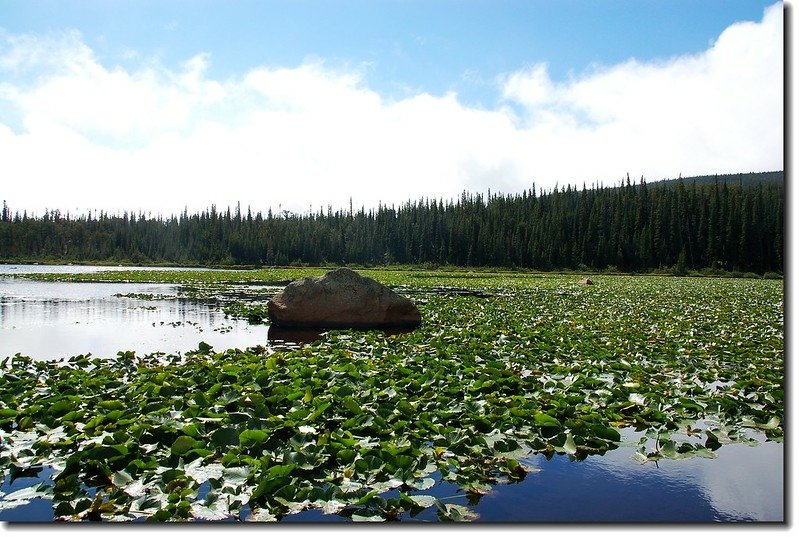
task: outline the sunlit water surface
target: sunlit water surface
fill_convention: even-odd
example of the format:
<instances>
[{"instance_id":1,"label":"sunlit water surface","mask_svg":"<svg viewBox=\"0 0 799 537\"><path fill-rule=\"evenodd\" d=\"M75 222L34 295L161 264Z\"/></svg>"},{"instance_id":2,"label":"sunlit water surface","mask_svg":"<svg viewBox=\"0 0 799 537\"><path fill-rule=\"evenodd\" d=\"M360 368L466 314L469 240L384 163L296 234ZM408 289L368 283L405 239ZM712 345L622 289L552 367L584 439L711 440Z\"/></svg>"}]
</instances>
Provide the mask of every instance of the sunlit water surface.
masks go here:
<instances>
[{"instance_id":1,"label":"sunlit water surface","mask_svg":"<svg viewBox=\"0 0 799 537\"><path fill-rule=\"evenodd\" d=\"M457 487L449 483L437 485L424 493L447 498L446 502L469 506L479 517L480 522L585 523L702 523L725 522L784 522L783 474L783 443L767 442L762 436L758 446L726 445L717 451L715 459L699 458L641 463L633 459L634 449L628 445L581 461L572 460L566 456L556 456L548 461L544 455L536 455L528 462L538 470L529 473L522 482L496 485L490 493L470 502ZM306 511L284 519L299 522L325 522L346 521L341 516L324 515L317 511ZM433 509L428 509L412 520L436 521L436 515ZM640 434L627 429L622 436L631 443Z\"/></svg>"},{"instance_id":2,"label":"sunlit water surface","mask_svg":"<svg viewBox=\"0 0 799 537\"><path fill-rule=\"evenodd\" d=\"M715 459L664 460L642 464L632 459L633 449L630 445L576 462L564 456L531 458L530 464L538 469L518 483L499 485L473 505L456 486L443 482L425 493L447 498L447 502L471 506L483 522L686 522L741 521L780 522L784 520L783 444L763 441L758 446L726 445L717 451ZM148 300L115 296L142 293L158 296L177 296L179 286L159 284L109 284L37 282L3 277L5 273L21 269L0 265L0 358L18 353L40 359L62 358L84 353L113 357L120 350L134 350L141 355L152 352L182 353L196 348L201 340L220 349L268 344L268 327L227 318L218 305L175 298ZM52 520L51 502L36 500L25 506L0 513L0 520ZM285 521L346 521L343 517L310 511L287 517ZM99 267L35 267L38 272L89 272ZM28 478L19 480L11 486L7 478L1 489L6 492L30 485ZM436 520L435 510L429 508L413 520ZM625 431L625 438L634 444L637 433Z\"/></svg>"},{"instance_id":3,"label":"sunlit water surface","mask_svg":"<svg viewBox=\"0 0 799 537\"><path fill-rule=\"evenodd\" d=\"M252 324L226 316L219 303L179 298L179 285L135 283L69 283L36 281L4 276L15 272L87 272L108 267L57 267L0 265L0 359L18 353L37 359L60 359L88 353L98 357L115 357L119 351L134 350L139 356L155 352L174 354L196 349L201 340L219 349L249 347L267 344L268 326ZM147 295L140 299L134 295Z\"/></svg>"},{"instance_id":4,"label":"sunlit water surface","mask_svg":"<svg viewBox=\"0 0 799 537\"><path fill-rule=\"evenodd\" d=\"M435 495L446 502L469 506L479 517L478 522L578 523L703 523L726 522L784 522L783 470L783 444L764 442L758 446L726 445L717 451L717 459L664 460L642 464L632 459L633 448L621 447L602 456L592 456L582 461L574 461L565 456L556 456L549 461L543 456L535 456L529 461L537 468L521 482L497 485L486 495L471 503L454 484L440 483L421 493ZM33 500L29 505L0 512L0 521L47 521L53 518L52 503L45 500ZM347 518L337 515L325 515L316 509L285 517L283 522L349 522ZM19 479L11 486L7 477L0 490L8 492L34 485L37 481L29 478ZM435 509L427 509L413 518L404 513L400 519L409 521L437 521ZM397 497L396 491L385 496Z\"/></svg>"}]
</instances>

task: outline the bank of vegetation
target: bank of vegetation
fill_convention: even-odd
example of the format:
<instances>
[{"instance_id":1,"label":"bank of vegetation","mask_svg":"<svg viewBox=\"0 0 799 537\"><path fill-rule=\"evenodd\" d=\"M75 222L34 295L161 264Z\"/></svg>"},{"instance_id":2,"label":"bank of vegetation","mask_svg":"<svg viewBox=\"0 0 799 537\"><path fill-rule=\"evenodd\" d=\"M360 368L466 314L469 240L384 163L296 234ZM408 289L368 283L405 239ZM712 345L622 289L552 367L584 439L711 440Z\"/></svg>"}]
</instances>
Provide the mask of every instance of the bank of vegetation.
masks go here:
<instances>
[{"instance_id":1,"label":"bank of vegetation","mask_svg":"<svg viewBox=\"0 0 799 537\"><path fill-rule=\"evenodd\" d=\"M280 266L293 264L322 265L328 264L373 265L414 264L524 268L543 270L614 270L640 272L669 269L680 273L693 270L782 273L784 260L784 172L771 172L690 178L652 183L627 179L616 187L561 187L545 193L532 188L517 195L464 193L456 200L419 199L400 206L381 206L376 209L329 209L305 214L258 212L238 207L221 211L214 206L203 212L166 217L135 213L111 214L104 212L74 215L52 211L33 217L15 211L4 203L0 228L0 261L123 262L146 264Z\"/></svg>"}]
</instances>

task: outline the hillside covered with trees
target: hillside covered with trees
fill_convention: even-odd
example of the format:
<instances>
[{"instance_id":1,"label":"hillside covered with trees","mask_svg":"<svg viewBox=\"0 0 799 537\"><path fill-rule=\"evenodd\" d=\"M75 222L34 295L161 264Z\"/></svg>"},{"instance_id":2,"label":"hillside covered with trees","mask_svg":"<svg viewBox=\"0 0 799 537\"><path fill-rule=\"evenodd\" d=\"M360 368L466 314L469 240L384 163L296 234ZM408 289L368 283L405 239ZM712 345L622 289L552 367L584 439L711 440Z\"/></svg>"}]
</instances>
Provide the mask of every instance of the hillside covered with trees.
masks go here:
<instances>
[{"instance_id":1,"label":"hillside covered with trees","mask_svg":"<svg viewBox=\"0 0 799 537\"><path fill-rule=\"evenodd\" d=\"M29 261L167 263L181 265L393 264L421 264L529 268L542 270L615 268L626 272L674 267L681 270L709 268L760 273L784 271L784 172L681 179L653 183L625 180L619 186L586 188L565 187L548 192L531 189L515 195L463 193L457 200L410 200L403 205L356 211L350 209L303 214L264 214L238 208L221 211L213 207L201 213L159 217L133 213L72 215L51 211L34 218L4 205L0 222L0 261Z\"/></svg>"}]
</instances>

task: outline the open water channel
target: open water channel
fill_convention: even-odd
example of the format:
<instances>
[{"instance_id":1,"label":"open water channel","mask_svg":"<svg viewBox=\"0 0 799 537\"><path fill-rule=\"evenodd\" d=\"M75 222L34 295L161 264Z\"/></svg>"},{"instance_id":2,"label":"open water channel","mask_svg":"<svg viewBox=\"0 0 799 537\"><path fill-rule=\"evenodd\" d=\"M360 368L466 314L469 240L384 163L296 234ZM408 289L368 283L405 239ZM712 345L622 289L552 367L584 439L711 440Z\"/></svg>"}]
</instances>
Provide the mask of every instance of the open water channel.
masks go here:
<instances>
[{"instance_id":1,"label":"open water channel","mask_svg":"<svg viewBox=\"0 0 799 537\"><path fill-rule=\"evenodd\" d=\"M783 443L761 441L758 446L724 445L713 459L699 458L640 463L632 457L638 433L623 430L625 442L616 450L578 462L561 455L550 459L536 455L528 462L537 469L520 482L497 486L470 508L485 522L738 522L785 522L784 469ZM162 284L93 283L52 283L14 278L9 275L27 272L88 272L109 268L0 265L0 359L20 353L36 359L59 359L87 353L100 357L114 357L118 351L134 350L139 355L155 352L182 353L196 348L201 340L219 349L269 345L268 327L226 317L218 302L181 298L178 286ZM0 521L52 521L52 505L41 499L24 506L0 512ZM456 504L469 505L469 500L454 485L443 483L426 492ZM346 521L339 516L307 511L283 519L296 522ZM10 484L7 478L0 488L5 493L30 485L25 478ZM434 510L429 509L412 520L436 520Z\"/></svg>"},{"instance_id":2,"label":"open water channel","mask_svg":"<svg viewBox=\"0 0 799 537\"><path fill-rule=\"evenodd\" d=\"M134 350L140 356L155 352L174 354L196 349L199 342L203 341L219 349L248 347L267 344L268 325L250 325L247 321L227 317L217 301L192 300L181 296L179 285L136 283L72 283L39 281L11 278L6 275L25 272L85 272L107 270L107 267L59 267L0 265L0 359L19 353L35 359L59 359L90 353L96 357L115 357L118 351Z\"/></svg>"}]
</instances>

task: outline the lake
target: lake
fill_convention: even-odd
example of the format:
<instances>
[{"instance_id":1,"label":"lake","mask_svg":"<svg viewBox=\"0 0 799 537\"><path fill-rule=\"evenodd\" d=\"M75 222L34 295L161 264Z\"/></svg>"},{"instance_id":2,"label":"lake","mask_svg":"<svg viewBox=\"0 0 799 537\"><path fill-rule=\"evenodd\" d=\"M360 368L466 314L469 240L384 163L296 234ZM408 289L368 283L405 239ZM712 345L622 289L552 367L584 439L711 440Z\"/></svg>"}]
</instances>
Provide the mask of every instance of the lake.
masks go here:
<instances>
[{"instance_id":1,"label":"lake","mask_svg":"<svg viewBox=\"0 0 799 537\"><path fill-rule=\"evenodd\" d=\"M784 522L784 445L753 434L759 445L728 444L714 452L717 458L696 458L640 463L633 456L640 433L625 428L621 446L601 456L590 456L581 462L560 454L549 459L537 454L526 461L534 469L521 482L495 485L491 491L473 504L453 483L439 483L423 493L447 498L447 502L470 506L482 522L732 522L737 521ZM42 282L8 277L23 272L88 272L108 269L104 267L65 267L0 265L0 359L20 353L42 361L89 353L102 357L114 357L118 351L133 350L140 355L157 352L180 354L196 348L201 340L219 349L270 345L267 325L254 325L226 316L222 310L224 297L201 301L184 296L179 285L155 284ZM54 515L49 501L35 500L26 505L0 512L0 521L47 521ZM283 518L287 522L347 522L345 517L306 511ZM7 476L0 489L5 494L34 484L33 478L21 478L12 484ZM435 509L427 509L412 519L405 513L402 520L436 520ZM265 297L278 288L251 285L247 291Z\"/></svg>"},{"instance_id":2,"label":"lake","mask_svg":"<svg viewBox=\"0 0 799 537\"><path fill-rule=\"evenodd\" d=\"M268 343L268 325L249 325L246 320L229 318L222 310L220 300L197 300L182 296L180 286L167 284L105 283L69 283L26 280L5 276L29 272L86 273L108 268L83 266L0 265L0 359L19 353L38 359L61 359L88 353L100 357L114 357L120 351L134 350L140 355L156 352L174 354L196 349L199 342L204 341L218 349L251 347ZM251 285L251 290L271 295L277 288Z\"/></svg>"},{"instance_id":3,"label":"lake","mask_svg":"<svg viewBox=\"0 0 799 537\"><path fill-rule=\"evenodd\" d=\"M633 461L633 448L623 446L602 456L592 456L582 461L571 460L565 456L556 456L549 460L542 455L536 455L528 461L537 471L530 472L522 482L497 486L470 508L479 514L481 522L575 523L586 522L780 522L784 520L782 482L784 469L782 444L765 442L757 446L727 445L718 451L716 459L660 460L657 465L651 462L643 464ZM425 492L440 496L452 496L452 503L470 505L454 485L445 483ZM308 511L285 518L286 521L346 521L340 517ZM622 437L630 443L639 436L629 429ZM409 520L437 520L432 512L426 517L422 515Z\"/></svg>"},{"instance_id":4,"label":"lake","mask_svg":"<svg viewBox=\"0 0 799 537\"><path fill-rule=\"evenodd\" d=\"M602 456L593 456L581 461L570 460L567 456L556 456L549 460L542 455L533 456L528 463L538 470L533 471L521 482L496 486L474 505L452 483L440 482L425 493L448 499L448 503L467 505L478 514L481 522L579 523L583 522L696 523L723 522L781 522L785 520L783 488L783 444L764 442L757 446L727 445L718 451L716 459L663 460L641 464L632 459L633 447L623 446ZM30 504L0 512L0 521L47 521L53 518L52 504L45 500L33 500ZM283 522L350 522L347 518L336 515L325 515L316 509L284 517ZM0 488L5 494L35 484L37 480L26 478L19 479L11 486L8 477ZM402 520L437 521L434 509L429 509L412 518L403 514ZM625 431L624 438L630 442L638 436L633 431ZM389 492L386 497L397 496Z\"/></svg>"}]
</instances>

